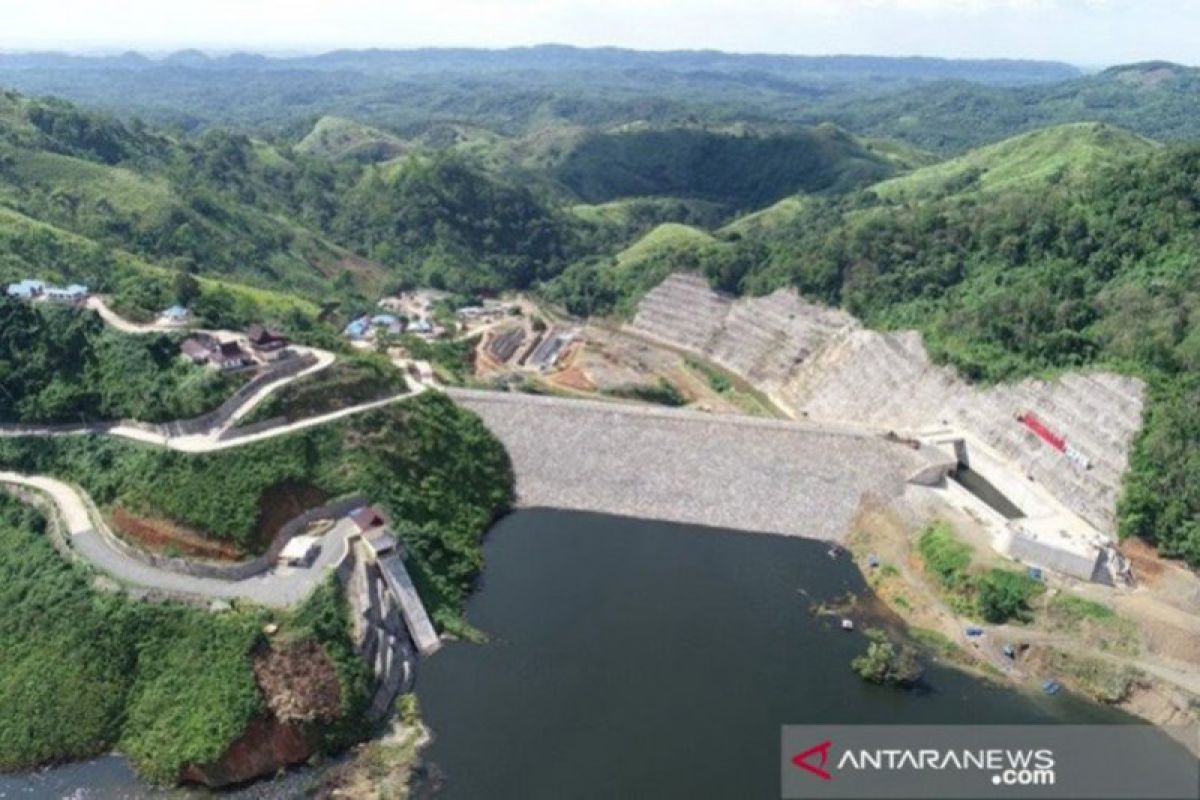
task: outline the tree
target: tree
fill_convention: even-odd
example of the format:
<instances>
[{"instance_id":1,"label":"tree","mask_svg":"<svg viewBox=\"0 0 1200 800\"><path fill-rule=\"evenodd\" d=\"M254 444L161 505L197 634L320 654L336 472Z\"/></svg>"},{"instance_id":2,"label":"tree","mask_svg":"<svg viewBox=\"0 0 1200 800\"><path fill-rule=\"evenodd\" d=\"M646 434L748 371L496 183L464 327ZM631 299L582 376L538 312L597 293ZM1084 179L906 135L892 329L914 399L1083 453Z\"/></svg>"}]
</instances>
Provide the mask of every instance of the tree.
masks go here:
<instances>
[{"instance_id":1,"label":"tree","mask_svg":"<svg viewBox=\"0 0 1200 800\"><path fill-rule=\"evenodd\" d=\"M866 651L851 661L851 667L866 681L882 685L909 687L918 682L923 672L913 649L904 643L897 648L882 630L872 628L866 631L869 643Z\"/></svg>"},{"instance_id":2,"label":"tree","mask_svg":"<svg viewBox=\"0 0 1200 800\"><path fill-rule=\"evenodd\" d=\"M180 271L175 277L174 286L177 301L182 305L186 306L190 304L201 295L201 287L197 279L189 273Z\"/></svg>"}]
</instances>

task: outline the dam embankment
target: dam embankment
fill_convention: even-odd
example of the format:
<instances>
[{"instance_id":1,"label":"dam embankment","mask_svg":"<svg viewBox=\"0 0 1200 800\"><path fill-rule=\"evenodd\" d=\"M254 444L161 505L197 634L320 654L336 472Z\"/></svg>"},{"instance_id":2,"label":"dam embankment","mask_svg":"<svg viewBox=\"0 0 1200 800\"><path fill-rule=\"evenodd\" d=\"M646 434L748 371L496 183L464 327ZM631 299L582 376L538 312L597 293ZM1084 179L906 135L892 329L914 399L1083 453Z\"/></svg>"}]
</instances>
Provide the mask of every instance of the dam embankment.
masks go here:
<instances>
[{"instance_id":1,"label":"dam embankment","mask_svg":"<svg viewBox=\"0 0 1200 800\"><path fill-rule=\"evenodd\" d=\"M884 499L900 495L909 478L946 459L932 447L917 450L874 433L849 428L743 417L730 417L620 403L453 389L447 392L461 405L477 413L508 450L514 466L519 506L596 512L648 519L840 541L865 494Z\"/></svg>"}]
</instances>

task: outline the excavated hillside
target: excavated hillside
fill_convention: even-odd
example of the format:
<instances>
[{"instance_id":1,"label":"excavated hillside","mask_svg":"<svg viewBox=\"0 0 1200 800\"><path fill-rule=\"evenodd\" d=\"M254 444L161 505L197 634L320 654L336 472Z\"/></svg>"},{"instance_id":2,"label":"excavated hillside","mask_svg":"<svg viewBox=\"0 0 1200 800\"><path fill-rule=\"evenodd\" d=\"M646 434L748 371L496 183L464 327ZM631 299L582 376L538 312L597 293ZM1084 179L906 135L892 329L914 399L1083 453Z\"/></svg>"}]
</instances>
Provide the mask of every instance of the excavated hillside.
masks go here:
<instances>
[{"instance_id":1,"label":"excavated hillside","mask_svg":"<svg viewBox=\"0 0 1200 800\"><path fill-rule=\"evenodd\" d=\"M641 301L629 331L708 358L754 383L790 414L823 421L858 423L913 431L950 425L970 433L994 447L1096 528L1110 534L1115 533L1115 507L1132 440L1141 424L1145 386L1139 380L1105 372L1069 373L1053 381L1031 380L983 389L964 382L953 370L932 364L917 331L886 333L865 330L847 313L811 304L789 289L765 297L736 299L711 289L701 276L675 274L652 291ZM1015 414L1029 409L1091 461L1090 469L1074 465L1015 420Z\"/></svg>"}]
</instances>

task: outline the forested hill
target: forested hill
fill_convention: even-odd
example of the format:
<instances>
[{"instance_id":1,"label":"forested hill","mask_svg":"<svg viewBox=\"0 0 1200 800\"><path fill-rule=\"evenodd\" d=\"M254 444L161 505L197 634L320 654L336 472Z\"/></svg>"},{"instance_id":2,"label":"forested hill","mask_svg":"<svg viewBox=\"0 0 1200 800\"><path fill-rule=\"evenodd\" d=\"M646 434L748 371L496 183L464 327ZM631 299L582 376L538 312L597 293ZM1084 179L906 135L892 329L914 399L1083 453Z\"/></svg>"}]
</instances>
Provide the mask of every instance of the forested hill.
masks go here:
<instances>
[{"instance_id":1,"label":"forested hill","mask_svg":"<svg viewBox=\"0 0 1200 800\"><path fill-rule=\"evenodd\" d=\"M909 80L964 79L997 84L1017 84L1059 80L1079 75L1079 69L1060 62L1010 59L951 59L927 57L821 56L728 53L712 50L643 51L612 47L583 48L565 45L544 45L498 49L442 48L338 50L316 55L270 57L251 53L211 56L197 50L182 50L156 60L132 51L116 56L83 56L49 52L0 54L0 69L102 70L107 69L150 70L159 67L184 67L223 70L280 70L375 71L393 74L416 74L455 71L471 72L584 70L597 72L653 69L683 71L741 72L756 70L795 78L807 76L832 81L874 80L891 82Z\"/></svg>"},{"instance_id":2,"label":"forested hill","mask_svg":"<svg viewBox=\"0 0 1200 800\"><path fill-rule=\"evenodd\" d=\"M324 117L302 135L261 138L221 128L190 136L80 108L60 100L34 100L10 91L0 94L0 243L0 281L35 273L44 278L80 280L113 293L126 311L152 313L179 298L168 280L115 279L111 260L122 253L171 275L194 275L289 291L350 314L381 290L420 283L465 292L524 288L551 278L576 259L622 247L654 223L679 219L718 222L735 211L754 208L797 192L837 195L895 174L906 162L831 126L758 131L753 128L628 126L609 131L553 126L528 137L507 137L472 126L451 126L410 139L348 119ZM585 210L586 201L614 201L627 207Z\"/></svg>"},{"instance_id":3,"label":"forested hill","mask_svg":"<svg viewBox=\"0 0 1200 800\"><path fill-rule=\"evenodd\" d=\"M952 153L1045 126L1075 121L1103 121L1160 140L1191 140L1200 138L1200 70L1164 62L1150 62L1109 68L1101 73L1057 83L1014 87L992 86L962 81L929 83L895 92L880 92L870 99L852 98L823 105L808 115L810 120L831 120L859 134L897 138L939 153Z\"/></svg>"},{"instance_id":4,"label":"forested hill","mask_svg":"<svg viewBox=\"0 0 1200 800\"><path fill-rule=\"evenodd\" d=\"M1037 61L734 54L711 51L644 52L611 48L586 49L549 45L505 50L444 49L343 51L280 59L245 53L215 57L187 50L159 60L132 53L111 57L86 57L49 53L0 55L0 83L34 95L52 95L193 130L215 125L279 129L330 114L399 129L418 128L432 121L471 122L516 135L554 120L583 125L618 124L638 119L667 125L691 121L792 121L815 104L887 89L897 91L932 81L961 80L984 85L1010 86L1068 80L1080 72L1067 64Z\"/></svg>"}]
</instances>

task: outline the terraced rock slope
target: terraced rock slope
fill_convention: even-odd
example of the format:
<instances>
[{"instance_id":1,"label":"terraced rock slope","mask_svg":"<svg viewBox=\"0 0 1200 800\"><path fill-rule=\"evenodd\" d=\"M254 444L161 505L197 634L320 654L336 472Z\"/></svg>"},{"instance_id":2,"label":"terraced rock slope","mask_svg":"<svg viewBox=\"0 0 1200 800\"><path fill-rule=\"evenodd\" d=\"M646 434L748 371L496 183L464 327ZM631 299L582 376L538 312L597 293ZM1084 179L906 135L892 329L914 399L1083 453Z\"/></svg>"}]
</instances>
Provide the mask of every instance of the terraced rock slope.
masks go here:
<instances>
[{"instance_id":1,"label":"terraced rock slope","mask_svg":"<svg viewBox=\"0 0 1200 800\"><path fill-rule=\"evenodd\" d=\"M791 415L823 421L860 423L909 430L949 426L967 431L997 449L1097 529L1112 535L1115 528L1115 507L1133 436L1141 425L1144 387L1139 380L1105 372L1071 373L1053 381L1030 380L984 389L965 383L953 370L932 364L918 332L881 333L864 329L847 313L814 305L783 289L763 298L736 299L710 289L702 277L680 274L671 276L642 300L629 331L702 356L748 379ZM1016 421L1015 414L1030 409L1092 462L1089 470L1075 466Z\"/></svg>"}]
</instances>

